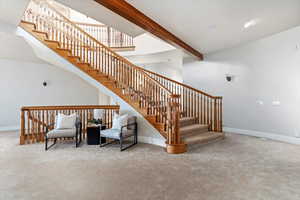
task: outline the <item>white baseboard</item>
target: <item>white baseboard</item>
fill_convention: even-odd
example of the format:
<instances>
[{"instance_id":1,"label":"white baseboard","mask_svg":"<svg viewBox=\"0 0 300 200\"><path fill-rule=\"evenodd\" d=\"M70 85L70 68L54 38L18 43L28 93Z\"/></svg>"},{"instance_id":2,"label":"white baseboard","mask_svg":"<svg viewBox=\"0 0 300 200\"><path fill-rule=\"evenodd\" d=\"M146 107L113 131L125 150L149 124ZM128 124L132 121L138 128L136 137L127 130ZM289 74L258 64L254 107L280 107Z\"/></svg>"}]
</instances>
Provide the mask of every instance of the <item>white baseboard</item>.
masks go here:
<instances>
[{"instance_id":1,"label":"white baseboard","mask_svg":"<svg viewBox=\"0 0 300 200\"><path fill-rule=\"evenodd\" d=\"M287 143L300 145L300 138L293 137L289 136L282 135L271 133L255 131L250 130L238 129L234 128L224 127L223 131L224 130L226 132L240 134L245 135L258 137L263 138L265 138L278 141L285 142Z\"/></svg>"},{"instance_id":2,"label":"white baseboard","mask_svg":"<svg viewBox=\"0 0 300 200\"><path fill-rule=\"evenodd\" d=\"M5 132L10 131L16 131L20 130L20 127L18 126L0 126L0 132L4 132L7 131Z\"/></svg>"},{"instance_id":3,"label":"white baseboard","mask_svg":"<svg viewBox=\"0 0 300 200\"><path fill-rule=\"evenodd\" d=\"M166 147L165 140L164 140L157 138L143 136L139 136L138 139L138 141L144 143L151 144L163 147Z\"/></svg>"}]
</instances>

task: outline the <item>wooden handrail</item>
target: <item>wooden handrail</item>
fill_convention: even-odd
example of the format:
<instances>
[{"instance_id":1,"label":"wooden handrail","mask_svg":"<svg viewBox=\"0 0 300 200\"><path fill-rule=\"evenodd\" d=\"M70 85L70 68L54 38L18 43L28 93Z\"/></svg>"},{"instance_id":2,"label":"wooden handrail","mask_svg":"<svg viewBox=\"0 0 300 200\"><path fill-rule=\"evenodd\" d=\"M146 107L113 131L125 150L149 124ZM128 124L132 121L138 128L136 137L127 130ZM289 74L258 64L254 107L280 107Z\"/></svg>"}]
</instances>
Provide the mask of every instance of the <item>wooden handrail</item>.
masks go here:
<instances>
[{"instance_id":1,"label":"wooden handrail","mask_svg":"<svg viewBox=\"0 0 300 200\"><path fill-rule=\"evenodd\" d=\"M190 89L194 91L202 94L208 97L212 98L216 99L214 98L222 99L222 97L220 96L213 96L209 94L197 89L190 86L186 84L178 82L178 81L171 79L167 77L151 71L143 68L142 67L138 67L140 68L146 72L152 75L154 75L164 79L172 82L182 86L186 88Z\"/></svg>"},{"instance_id":2,"label":"wooden handrail","mask_svg":"<svg viewBox=\"0 0 300 200\"><path fill-rule=\"evenodd\" d=\"M65 106L26 106L21 108L22 111L29 110L76 110L93 109L108 109L119 110L120 108L120 106L118 105L69 105Z\"/></svg>"},{"instance_id":3,"label":"wooden handrail","mask_svg":"<svg viewBox=\"0 0 300 200\"><path fill-rule=\"evenodd\" d=\"M80 27L86 32L94 37L99 41L104 44L110 47L110 48L115 47L120 47L118 48L125 47L134 47L133 41L133 37L130 36L105 25L93 24L89 23L75 22L74 23Z\"/></svg>"},{"instance_id":4,"label":"wooden handrail","mask_svg":"<svg viewBox=\"0 0 300 200\"><path fill-rule=\"evenodd\" d=\"M104 111L103 116L103 123L110 129L112 122L114 113L119 113L120 106L116 105L77 105L71 106L67 106L29 106L21 108L21 123L20 140L20 144L43 142L45 134L46 127L48 127L55 122L55 118L58 113L71 114L76 113L81 120L82 124L83 137L85 137L87 125L89 120L93 119L93 111L97 109L101 109Z\"/></svg>"},{"instance_id":5,"label":"wooden handrail","mask_svg":"<svg viewBox=\"0 0 300 200\"><path fill-rule=\"evenodd\" d=\"M109 27L107 25L101 24L95 24L91 23L81 22L73 21L74 24L81 25L93 26L98 27Z\"/></svg>"}]
</instances>

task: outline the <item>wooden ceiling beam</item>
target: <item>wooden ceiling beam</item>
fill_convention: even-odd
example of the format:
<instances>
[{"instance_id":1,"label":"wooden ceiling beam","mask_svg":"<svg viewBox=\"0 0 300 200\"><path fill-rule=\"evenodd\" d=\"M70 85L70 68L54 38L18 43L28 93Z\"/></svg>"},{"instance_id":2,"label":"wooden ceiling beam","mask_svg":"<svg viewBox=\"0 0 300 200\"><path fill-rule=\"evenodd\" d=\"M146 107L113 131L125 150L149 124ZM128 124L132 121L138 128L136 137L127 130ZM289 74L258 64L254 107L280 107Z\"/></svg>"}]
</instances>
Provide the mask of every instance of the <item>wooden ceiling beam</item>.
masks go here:
<instances>
[{"instance_id":1,"label":"wooden ceiling beam","mask_svg":"<svg viewBox=\"0 0 300 200\"><path fill-rule=\"evenodd\" d=\"M189 54L201 60L203 60L203 55L198 51L193 48L180 39L150 18L148 17L140 11L124 0L94 0L98 3L107 8L131 22L135 24L145 30L151 33L166 42L178 48L182 49Z\"/></svg>"}]
</instances>

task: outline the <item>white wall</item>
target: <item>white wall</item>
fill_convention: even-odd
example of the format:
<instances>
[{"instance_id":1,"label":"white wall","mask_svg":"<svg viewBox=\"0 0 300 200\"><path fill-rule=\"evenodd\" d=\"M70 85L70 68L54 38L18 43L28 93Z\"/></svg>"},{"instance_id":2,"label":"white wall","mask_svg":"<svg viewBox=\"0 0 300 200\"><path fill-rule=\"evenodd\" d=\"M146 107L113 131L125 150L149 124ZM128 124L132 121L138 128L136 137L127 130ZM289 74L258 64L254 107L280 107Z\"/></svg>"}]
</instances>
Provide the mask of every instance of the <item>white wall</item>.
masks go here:
<instances>
[{"instance_id":1,"label":"white wall","mask_svg":"<svg viewBox=\"0 0 300 200\"><path fill-rule=\"evenodd\" d=\"M7 23L0 23L0 41L2 48L0 48L0 89L1 93L0 98L0 130L7 130L18 129L20 122L20 109L22 106L43 105L63 105L98 104L98 90L96 88L77 76L62 69L48 63L37 56L32 48L26 41L24 38L15 34L16 27ZM42 83L45 81L49 83L48 87L43 87Z\"/></svg>"},{"instance_id":2,"label":"white wall","mask_svg":"<svg viewBox=\"0 0 300 200\"><path fill-rule=\"evenodd\" d=\"M182 82L183 80L182 70L183 60L183 52L180 50L169 50L171 51L166 51L158 53L152 54L133 56L128 56L127 58L133 63L146 69L151 71L162 75L177 81Z\"/></svg>"},{"instance_id":3,"label":"white wall","mask_svg":"<svg viewBox=\"0 0 300 200\"><path fill-rule=\"evenodd\" d=\"M299 27L238 47L205 56L205 60L201 62L189 60L184 61L184 70L183 74L185 82L199 89L201 89L213 95L220 95L224 97L224 125L227 127L279 134L287 136L294 136L300 133L300 50L295 47L300 41L300 26ZM234 81L230 83L225 80L225 74L231 74L235 76ZM272 104L273 101L280 101L281 105L277 106Z\"/></svg>"},{"instance_id":4,"label":"white wall","mask_svg":"<svg viewBox=\"0 0 300 200\"><path fill-rule=\"evenodd\" d=\"M0 89L1 93L0 104L0 129L19 127L20 121L20 107L25 106L52 105L87 105L91 104L93 105L98 104L98 90L75 75L59 68L48 64L43 64L14 60L10 60L0 59ZM46 88L41 84L45 81L49 83Z\"/></svg>"},{"instance_id":5,"label":"white wall","mask_svg":"<svg viewBox=\"0 0 300 200\"><path fill-rule=\"evenodd\" d=\"M135 50L133 51L127 51L119 52L120 55L125 56L129 56L144 55L157 53L166 51L175 50L176 48L169 44L156 37L149 33L144 33L134 38L133 43L135 46Z\"/></svg>"}]
</instances>

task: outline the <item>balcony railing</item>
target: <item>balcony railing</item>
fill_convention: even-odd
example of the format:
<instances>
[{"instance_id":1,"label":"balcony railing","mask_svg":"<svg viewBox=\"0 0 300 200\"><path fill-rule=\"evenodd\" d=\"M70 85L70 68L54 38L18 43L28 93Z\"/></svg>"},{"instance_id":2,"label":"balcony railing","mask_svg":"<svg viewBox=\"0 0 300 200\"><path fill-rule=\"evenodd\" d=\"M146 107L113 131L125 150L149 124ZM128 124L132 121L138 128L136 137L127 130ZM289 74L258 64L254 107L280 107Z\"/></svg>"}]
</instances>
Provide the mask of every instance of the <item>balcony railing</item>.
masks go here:
<instances>
[{"instance_id":1,"label":"balcony railing","mask_svg":"<svg viewBox=\"0 0 300 200\"><path fill-rule=\"evenodd\" d=\"M117 30L112 28L105 25L86 23L74 22L74 23L86 32L105 45L112 48L134 48L133 39L134 38L130 36Z\"/></svg>"}]
</instances>

